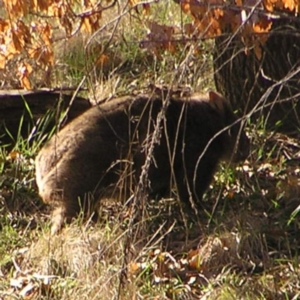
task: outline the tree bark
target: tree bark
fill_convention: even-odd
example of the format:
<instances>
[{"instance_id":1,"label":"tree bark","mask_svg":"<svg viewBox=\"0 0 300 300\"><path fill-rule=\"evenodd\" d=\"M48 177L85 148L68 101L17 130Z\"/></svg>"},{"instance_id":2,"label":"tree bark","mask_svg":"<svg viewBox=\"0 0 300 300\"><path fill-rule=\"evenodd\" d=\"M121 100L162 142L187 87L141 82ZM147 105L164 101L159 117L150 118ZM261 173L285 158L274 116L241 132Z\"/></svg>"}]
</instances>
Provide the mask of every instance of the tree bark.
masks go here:
<instances>
[{"instance_id":1,"label":"tree bark","mask_svg":"<svg viewBox=\"0 0 300 300\"><path fill-rule=\"evenodd\" d=\"M231 102L234 109L238 109L242 113L246 113L250 112L255 108L251 116L254 120L261 115L263 115L265 124L270 128L275 128L284 131L292 131L300 127L300 108L298 102L300 95L300 38L300 17L298 21L282 20L274 21L268 40L262 47L262 56L259 60L252 49L246 54L244 45L238 36L233 38L230 36L216 38L214 56L215 82L217 90L226 96Z\"/></svg>"}]
</instances>

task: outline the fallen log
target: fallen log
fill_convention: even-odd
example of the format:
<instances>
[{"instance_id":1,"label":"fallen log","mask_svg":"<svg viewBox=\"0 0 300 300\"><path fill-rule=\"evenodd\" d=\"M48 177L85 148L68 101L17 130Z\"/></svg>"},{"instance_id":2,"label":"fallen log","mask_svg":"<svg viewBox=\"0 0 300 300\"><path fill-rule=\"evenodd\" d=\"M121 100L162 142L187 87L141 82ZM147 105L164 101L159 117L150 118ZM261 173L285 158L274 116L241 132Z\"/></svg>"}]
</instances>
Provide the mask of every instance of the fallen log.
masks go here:
<instances>
[{"instance_id":1,"label":"fallen log","mask_svg":"<svg viewBox=\"0 0 300 300\"><path fill-rule=\"evenodd\" d=\"M13 139L15 141L20 133L25 139L29 134L31 130L35 126L37 121L47 113L52 112L52 119L47 126L46 130L50 131L57 124L62 112L67 112L63 121L63 126L78 116L92 106L87 99L77 96L72 99L72 95L52 90L43 89L43 90L34 91L14 90L4 90L0 91L0 144L13 143Z\"/></svg>"}]
</instances>

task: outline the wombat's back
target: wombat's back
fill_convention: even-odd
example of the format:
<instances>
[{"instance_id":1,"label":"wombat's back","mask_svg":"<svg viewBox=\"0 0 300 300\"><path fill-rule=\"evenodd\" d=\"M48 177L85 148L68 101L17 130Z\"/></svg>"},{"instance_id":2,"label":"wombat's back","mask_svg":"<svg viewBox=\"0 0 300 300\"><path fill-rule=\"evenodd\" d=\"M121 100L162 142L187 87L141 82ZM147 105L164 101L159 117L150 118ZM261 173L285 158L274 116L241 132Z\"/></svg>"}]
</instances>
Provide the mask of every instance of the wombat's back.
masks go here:
<instances>
[{"instance_id":1,"label":"wombat's back","mask_svg":"<svg viewBox=\"0 0 300 300\"><path fill-rule=\"evenodd\" d=\"M160 125L161 129L160 139L155 144L154 152L148 172L150 184L149 193L159 193L170 188L171 168L174 172L182 192L179 197L186 198L186 184L192 183L198 159L208 143L213 139L212 146L208 150L200 169L197 194L201 197L204 191L208 186L215 168L220 159L226 159L233 156L235 161L241 160L245 155L240 152L242 144L236 141L243 139L248 141L243 131L238 135L237 124L231 127L231 135L226 131L213 138L225 127L234 123L236 119L225 99L215 93L204 95L195 95L180 97L170 94L168 105L164 105L164 95L155 93L133 96L133 95L117 98L92 108L74 120L53 137L41 150L36 159L36 179L40 194L44 201L58 206L53 218L52 232L57 231L62 225L64 218L73 217L85 206L85 201L94 202L108 191L116 191L125 185L128 193L127 184L129 176L134 181L135 176L139 176L146 159L148 147L153 136L158 114L164 106L165 115ZM184 171L188 172L188 183L186 181Z\"/></svg>"}]
</instances>

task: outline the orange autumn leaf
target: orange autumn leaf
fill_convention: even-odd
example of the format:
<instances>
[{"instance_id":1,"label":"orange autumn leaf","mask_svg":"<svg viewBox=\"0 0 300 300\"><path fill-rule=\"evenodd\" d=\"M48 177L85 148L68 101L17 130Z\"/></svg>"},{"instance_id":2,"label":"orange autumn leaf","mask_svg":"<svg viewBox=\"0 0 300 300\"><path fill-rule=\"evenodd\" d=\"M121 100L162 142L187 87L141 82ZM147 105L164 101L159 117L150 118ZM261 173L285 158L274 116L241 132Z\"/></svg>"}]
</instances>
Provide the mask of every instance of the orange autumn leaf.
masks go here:
<instances>
[{"instance_id":1,"label":"orange autumn leaf","mask_svg":"<svg viewBox=\"0 0 300 300\"><path fill-rule=\"evenodd\" d=\"M207 7L204 7L206 6L200 4L197 0L183 0L181 3L181 7L184 12L188 14L190 14L196 19L202 19L204 15L205 15L207 11Z\"/></svg>"},{"instance_id":2,"label":"orange autumn leaf","mask_svg":"<svg viewBox=\"0 0 300 300\"><path fill-rule=\"evenodd\" d=\"M284 8L289 10L291 11L295 11L296 7L298 7L298 1L292 0L285 0L283 1L284 7Z\"/></svg>"},{"instance_id":3,"label":"orange autumn leaf","mask_svg":"<svg viewBox=\"0 0 300 300\"><path fill-rule=\"evenodd\" d=\"M203 38L204 37L208 38L217 36L221 34L222 33L220 23L220 21L215 19L211 14L207 14L202 20L196 21L195 22L195 26L196 24L199 34L201 34Z\"/></svg>"},{"instance_id":4,"label":"orange autumn leaf","mask_svg":"<svg viewBox=\"0 0 300 300\"><path fill-rule=\"evenodd\" d=\"M219 19L224 16L224 11L221 9L214 9L212 13L213 13L215 19Z\"/></svg>"},{"instance_id":5,"label":"orange autumn leaf","mask_svg":"<svg viewBox=\"0 0 300 300\"><path fill-rule=\"evenodd\" d=\"M28 14L29 8L29 1L13 0L3 0L4 5L10 16L10 18L17 19L22 16L24 16Z\"/></svg>"},{"instance_id":6,"label":"orange autumn leaf","mask_svg":"<svg viewBox=\"0 0 300 300\"><path fill-rule=\"evenodd\" d=\"M99 21L101 18L101 12L100 12L87 16L83 17L83 21L81 27L81 29L85 31L86 32L92 33L96 31L99 27Z\"/></svg>"},{"instance_id":7,"label":"orange autumn leaf","mask_svg":"<svg viewBox=\"0 0 300 300\"><path fill-rule=\"evenodd\" d=\"M13 58L18 52L15 47L14 44L11 39L6 39L6 43L5 44L7 45L5 55L8 60Z\"/></svg>"},{"instance_id":8,"label":"orange autumn leaf","mask_svg":"<svg viewBox=\"0 0 300 300\"><path fill-rule=\"evenodd\" d=\"M8 30L10 26L10 24L8 20L5 20L0 18L0 32L3 32Z\"/></svg>"},{"instance_id":9,"label":"orange autumn leaf","mask_svg":"<svg viewBox=\"0 0 300 300\"><path fill-rule=\"evenodd\" d=\"M260 19L260 21L255 23L252 25L254 34L255 33L266 33L270 31L273 23L265 18L264 19Z\"/></svg>"},{"instance_id":10,"label":"orange autumn leaf","mask_svg":"<svg viewBox=\"0 0 300 300\"><path fill-rule=\"evenodd\" d=\"M198 270L201 268L202 261L201 252L199 249L195 249L197 250L193 250L189 251L188 256L188 264L190 268Z\"/></svg>"},{"instance_id":11,"label":"orange autumn leaf","mask_svg":"<svg viewBox=\"0 0 300 300\"><path fill-rule=\"evenodd\" d=\"M18 68L19 79L22 86L24 88L28 90L32 89L31 83L29 77L29 76L32 71L32 66L26 63L22 63Z\"/></svg>"},{"instance_id":12,"label":"orange autumn leaf","mask_svg":"<svg viewBox=\"0 0 300 300\"><path fill-rule=\"evenodd\" d=\"M36 46L38 47L29 50L29 56L34 59L35 59L38 64L46 66L47 65L53 65L54 63L54 54L50 47L44 47Z\"/></svg>"},{"instance_id":13,"label":"orange autumn leaf","mask_svg":"<svg viewBox=\"0 0 300 300\"><path fill-rule=\"evenodd\" d=\"M84 17L83 20L82 25L82 29L86 32L91 33L92 31L92 27L90 23L90 21L88 17Z\"/></svg>"},{"instance_id":14,"label":"orange autumn leaf","mask_svg":"<svg viewBox=\"0 0 300 300\"><path fill-rule=\"evenodd\" d=\"M132 276L137 273L137 272L141 270L141 264L137 262L130 262L128 265L128 272L130 276Z\"/></svg>"},{"instance_id":15,"label":"orange autumn leaf","mask_svg":"<svg viewBox=\"0 0 300 300\"><path fill-rule=\"evenodd\" d=\"M5 68L7 59L6 58L3 54L0 54L0 69L4 69Z\"/></svg>"},{"instance_id":16,"label":"orange autumn leaf","mask_svg":"<svg viewBox=\"0 0 300 300\"><path fill-rule=\"evenodd\" d=\"M149 15L150 13L150 4L148 3L144 4L143 5L143 14L145 15Z\"/></svg>"},{"instance_id":17,"label":"orange autumn leaf","mask_svg":"<svg viewBox=\"0 0 300 300\"><path fill-rule=\"evenodd\" d=\"M21 155L21 153L19 151L15 150L11 151L7 156L6 159L9 160L13 161L20 157Z\"/></svg>"},{"instance_id":18,"label":"orange autumn leaf","mask_svg":"<svg viewBox=\"0 0 300 300\"><path fill-rule=\"evenodd\" d=\"M28 77L22 77L20 80L21 85L24 89L29 90L33 89L32 88L30 81Z\"/></svg>"},{"instance_id":19,"label":"orange autumn leaf","mask_svg":"<svg viewBox=\"0 0 300 300\"><path fill-rule=\"evenodd\" d=\"M109 57L105 54L103 54L99 56L96 61L96 65L98 66L102 66L108 63L109 61Z\"/></svg>"}]
</instances>

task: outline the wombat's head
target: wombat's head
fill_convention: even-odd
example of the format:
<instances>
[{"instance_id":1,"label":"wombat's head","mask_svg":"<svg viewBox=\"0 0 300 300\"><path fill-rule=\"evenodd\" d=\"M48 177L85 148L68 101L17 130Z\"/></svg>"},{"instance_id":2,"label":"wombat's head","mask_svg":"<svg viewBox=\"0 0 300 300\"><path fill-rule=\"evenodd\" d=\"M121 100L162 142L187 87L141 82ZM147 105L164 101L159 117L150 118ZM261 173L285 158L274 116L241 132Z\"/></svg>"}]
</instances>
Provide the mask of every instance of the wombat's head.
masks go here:
<instances>
[{"instance_id":1,"label":"wombat's head","mask_svg":"<svg viewBox=\"0 0 300 300\"><path fill-rule=\"evenodd\" d=\"M223 153L222 158L223 160L236 163L244 160L248 157L250 150L250 142L244 130L244 127L242 123L238 121L237 117L234 114L228 100L217 93L210 90L209 95L209 101L210 105L214 107L218 112L222 121L224 128L229 128L221 134L222 141L223 145Z\"/></svg>"}]
</instances>

